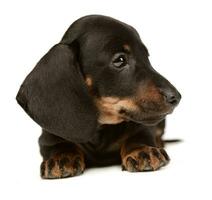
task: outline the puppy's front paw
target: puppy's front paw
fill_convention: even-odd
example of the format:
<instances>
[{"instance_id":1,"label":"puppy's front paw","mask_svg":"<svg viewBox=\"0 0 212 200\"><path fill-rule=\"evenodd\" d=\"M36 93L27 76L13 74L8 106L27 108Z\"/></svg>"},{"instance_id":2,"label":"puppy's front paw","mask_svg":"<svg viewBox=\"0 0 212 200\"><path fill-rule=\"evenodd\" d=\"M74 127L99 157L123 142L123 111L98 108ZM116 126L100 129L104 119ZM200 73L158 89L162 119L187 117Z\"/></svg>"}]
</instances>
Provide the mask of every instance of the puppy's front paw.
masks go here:
<instances>
[{"instance_id":1,"label":"puppy's front paw","mask_svg":"<svg viewBox=\"0 0 212 200\"><path fill-rule=\"evenodd\" d=\"M136 149L124 156L124 158L122 158L122 162L123 170L126 170L132 172L149 171L153 171L158 169L161 167L165 166L169 161L170 160L169 157L166 152L163 148L159 148L148 146L143 146L142 148Z\"/></svg>"},{"instance_id":2,"label":"puppy's front paw","mask_svg":"<svg viewBox=\"0 0 212 200\"><path fill-rule=\"evenodd\" d=\"M84 157L80 154L75 154L77 155L70 153L62 153L64 154L59 154L54 156L48 160L43 161L41 164L41 177L45 179L53 179L69 177L75 176L80 174L83 173L83 172L85 168Z\"/></svg>"}]
</instances>

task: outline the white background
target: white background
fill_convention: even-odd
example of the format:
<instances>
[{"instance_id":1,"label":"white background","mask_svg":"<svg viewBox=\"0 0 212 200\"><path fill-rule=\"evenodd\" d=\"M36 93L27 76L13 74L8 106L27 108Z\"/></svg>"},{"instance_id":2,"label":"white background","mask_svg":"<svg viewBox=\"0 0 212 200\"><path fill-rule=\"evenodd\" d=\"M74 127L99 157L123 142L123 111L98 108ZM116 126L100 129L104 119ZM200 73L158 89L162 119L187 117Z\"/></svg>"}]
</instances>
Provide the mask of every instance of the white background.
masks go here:
<instances>
[{"instance_id":1,"label":"white background","mask_svg":"<svg viewBox=\"0 0 212 200\"><path fill-rule=\"evenodd\" d=\"M173 1L169 0L165 1L156 0L140 1L105 1L96 0L86 1L78 0L72 1L54 0L16 1L5 0L0 3L0 118L1 125L0 152L0 181L1 185L0 199L94 199L173 199L211 199L212 159L211 141L212 85L211 69L212 65L212 9L211 2L203 0L197 1L179 0ZM102 14L111 16L127 23L135 27L149 50L152 65L175 85L181 93L183 97L179 106L172 115L168 117L168 122L166 138L180 138L185 141L179 144L167 146L167 150L172 160L168 166L158 172L140 173L132 173L122 172L119 166L88 170L80 177L49 181L39 179L39 168L41 160L37 140L41 131L40 127L29 118L15 101L15 97L21 83L42 56L55 44L59 41L70 24L78 18L88 14Z\"/></svg>"}]
</instances>

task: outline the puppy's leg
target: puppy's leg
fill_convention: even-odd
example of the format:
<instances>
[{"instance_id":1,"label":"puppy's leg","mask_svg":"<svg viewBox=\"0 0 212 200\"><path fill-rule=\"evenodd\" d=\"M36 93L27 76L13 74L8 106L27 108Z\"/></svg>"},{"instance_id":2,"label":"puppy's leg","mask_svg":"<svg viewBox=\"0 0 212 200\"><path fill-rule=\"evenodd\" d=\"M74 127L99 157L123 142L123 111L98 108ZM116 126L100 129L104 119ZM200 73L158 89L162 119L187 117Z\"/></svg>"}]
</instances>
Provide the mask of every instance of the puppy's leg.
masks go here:
<instances>
[{"instance_id":1,"label":"puppy's leg","mask_svg":"<svg viewBox=\"0 0 212 200\"><path fill-rule=\"evenodd\" d=\"M169 161L169 157L164 149L157 146L156 139L153 133L149 132L146 130L145 132L139 133L128 139L124 143L121 148L121 154L123 170L126 170L131 172L148 171L153 171L158 169L161 167L166 165Z\"/></svg>"},{"instance_id":2,"label":"puppy's leg","mask_svg":"<svg viewBox=\"0 0 212 200\"><path fill-rule=\"evenodd\" d=\"M159 123L155 128L155 134L156 138L155 138L157 146L160 147L164 147L165 143L164 145L164 141L162 137L163 137L165 126L165 119Z\"/></svg>"},{"instance_id":3,"label":"puppy's leg","mask_svg":"<svg viewBox=\"0 0 212 200\"><path fill-rule=\"evenodd\" d=\"M40 150L41 154L43 157L43 161L41 164L41 177L45 179L52 179L70 177L78 175L82 173L84 173L83 172L85 168L84 155L80 148L75 144L64 140L45 131L43 131L43 132L39 139Z\"/></svg>"}]
</instances>

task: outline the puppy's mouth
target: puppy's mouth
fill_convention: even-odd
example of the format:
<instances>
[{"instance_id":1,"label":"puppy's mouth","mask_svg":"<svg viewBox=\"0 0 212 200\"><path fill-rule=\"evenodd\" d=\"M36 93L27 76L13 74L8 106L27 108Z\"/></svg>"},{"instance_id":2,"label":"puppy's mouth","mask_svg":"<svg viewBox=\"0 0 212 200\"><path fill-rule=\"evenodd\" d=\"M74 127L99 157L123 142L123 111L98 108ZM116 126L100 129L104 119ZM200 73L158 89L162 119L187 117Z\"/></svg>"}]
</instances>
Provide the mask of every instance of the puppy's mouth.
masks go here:
<instances>
[{"instance_id":1,"label":"puppy's mouth","mask_svg":"<svg viewBox=\"0 0 212 200\"><path fill-rule=\"evenodd\" d=\"M133 113L123 109L118 112L121 114L126 121L131 121L142 124L146 126L152 126L158 124L160 122L164 119L165 119L166 115L170 113L160 114L148 115L144 116L137 113Z\"/></svg>"}]
</instances>

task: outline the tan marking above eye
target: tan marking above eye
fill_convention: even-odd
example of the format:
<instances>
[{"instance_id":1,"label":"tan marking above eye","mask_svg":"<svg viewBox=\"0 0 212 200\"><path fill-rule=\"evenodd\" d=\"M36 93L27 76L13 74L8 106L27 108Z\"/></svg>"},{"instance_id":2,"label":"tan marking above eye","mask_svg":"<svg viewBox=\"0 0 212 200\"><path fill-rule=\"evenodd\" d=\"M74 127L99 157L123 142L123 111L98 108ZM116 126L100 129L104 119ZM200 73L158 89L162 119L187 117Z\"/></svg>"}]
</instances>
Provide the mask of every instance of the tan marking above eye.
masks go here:
<instances>
[{"instance_id":1,"label":"tan marking above eye","mask_svg":"<svg viewBox=\"0 0 212 200\"><path fill-rule=\"evenodd\" d=\"M85 82L88 87L91 87L93 83L91 76L86 76L85 81Z\"/></svg>"},{"instance_id":2,"label":"tan marking above eye","mask_svg":"<svg viewBox=\"0 0 212 200\"><path fill-rule=\"evenodd\" d=\"M131 50L130 46L128 44L124 44L123 47L125 51L130 52Z\"/></svg>"}]
</instances>

